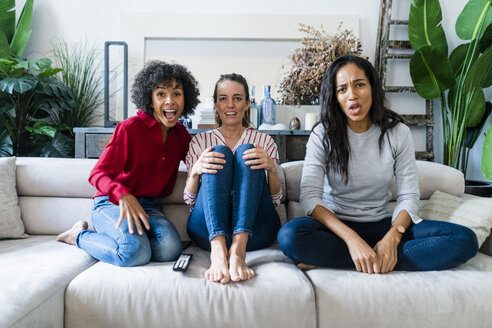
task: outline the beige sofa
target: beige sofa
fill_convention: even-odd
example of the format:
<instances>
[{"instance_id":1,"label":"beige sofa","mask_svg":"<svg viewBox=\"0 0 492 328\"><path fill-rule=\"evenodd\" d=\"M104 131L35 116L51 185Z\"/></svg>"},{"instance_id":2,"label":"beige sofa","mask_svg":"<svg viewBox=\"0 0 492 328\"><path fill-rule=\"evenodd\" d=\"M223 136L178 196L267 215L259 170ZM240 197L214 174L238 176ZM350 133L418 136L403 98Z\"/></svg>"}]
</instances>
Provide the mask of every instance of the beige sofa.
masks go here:
<instances>
[{"instance_id":1,"label":"beige sofa","mask_svg":"<svg viewBox=\"0 0 492 328\"><path fill-rule=\"evenodd\" d=\"M56 242L54 237L80 219L89 220L94 189L87 183L87 177L96 160L79 159L17 158L16 166L18 199L25 228L30 238L0 240L0 327L279 327L489 327L492 322L492 255L492 244L489 237L478 255L459 268L438 272L394 272L384 275L368 275L349 270L320 269L302 272L274 245L266 249L248 253L247 262L257 273L253 279L245 282L222 285L204 280L202 275L209 265L209 254L193 245L184 251L194 255L189 270L185 273L172 272L172 263L151 263L141 267L121 268L97 261L75 247ZM418 162L422 198L427 199L435 189L460 196L465 186L461 172L442 165L426 162ZM302 215L299 203L299 184L302 168L302 161L282 164L281 179L285 197L278 210L283 221ZM183 240L187 240L186 223L190 211L181 198L187 173L181 168L174 192L163 200L164 211L176 226Z\"/></svg>"}]
</instances>

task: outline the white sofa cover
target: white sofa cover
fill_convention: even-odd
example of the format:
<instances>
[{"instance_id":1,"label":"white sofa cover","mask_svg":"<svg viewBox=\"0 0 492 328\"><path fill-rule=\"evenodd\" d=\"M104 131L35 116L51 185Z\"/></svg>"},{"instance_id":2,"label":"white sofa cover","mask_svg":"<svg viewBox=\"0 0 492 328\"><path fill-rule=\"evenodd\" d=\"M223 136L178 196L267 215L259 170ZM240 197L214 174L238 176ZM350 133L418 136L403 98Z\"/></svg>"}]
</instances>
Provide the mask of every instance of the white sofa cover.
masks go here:
<instances>
[{"instance_id":1,"label":"white sofa cover","mask_svg":"<svg viewBox=\"0 0 492 328\"><path fill-rule=\"evenodd\" d=\"M209 265L209 253L193 246L184 251L194 254L189 270L185 273L172 272L172 263L155 263L133 268L121 268L96 261L78 248L54 241L56 235L72 226L74 222L83 218L89 220L94 189L86 180L96 160L79 159L17 158L17 187L23 222L30 239L0 240L0 327L216 327L220 326L243 327L440 327L488 327L492 321L492 256L491 238L483 245L480 253L466 264L452 270L436 272L394 272L384 275L368 275L349 270L320 269L302 272L279 250L276 244L266 249L248 253L247 261L258 274L250 281L222 285L204 280L202 275ZM456 170L434 163L418 162L421 193L427 199L435 189L462 196L464 188L463 176ZM277 208L283 221L302 215L298 201L302 162L284 163L280 173L285 196L282 204ZM163 209L177 228L183 240L188 240L186 226L189 210L182 200L186 172L181 168L174 192L163 200Z\"/></svg>"}]
</instances>

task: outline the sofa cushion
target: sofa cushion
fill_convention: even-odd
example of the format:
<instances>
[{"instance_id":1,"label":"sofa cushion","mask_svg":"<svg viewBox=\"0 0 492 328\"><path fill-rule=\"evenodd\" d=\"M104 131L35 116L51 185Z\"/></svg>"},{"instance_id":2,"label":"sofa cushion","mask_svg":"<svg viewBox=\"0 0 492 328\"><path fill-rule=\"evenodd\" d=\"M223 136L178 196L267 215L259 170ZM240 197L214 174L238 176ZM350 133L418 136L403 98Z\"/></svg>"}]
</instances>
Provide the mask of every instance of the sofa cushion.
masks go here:
<instances>
[{"instance_id":1,"label":"sofa cushion","mask_svg":"<svg viewBox=\"0 0 492 328\"><path fill-rule=\"evenodd\" d=\"M490 234L492 226L492 198L479 197L470 195L464 195L464 197L459 197L438 191L437 190L421 208L417 215L423 219L432 220L445 221L462 225L471 229L476 235L478 240L479 248Z\"/></svg>"},{"instance_id":2,"label":"sofa cushion","mask_svg":"<svg viewBox=\"0 0 492 328\"><path fill-rule=\"evenodd\" d=\"M420 272L393 272L381 275L360 273L354 270L321 269L309 270L307 274L315 287L318 309L319 327L336 327L340 328L375 327L489 327L492 320L491 301L492 289L492 257L479 253L465 264L451 270Z\"/></svg>"},{"instance_id":3,"label":"sofa cushion","mask_svg":"<svg viewBox=\"0 0 492 328\"><path fill-rule=\"evenodd\" d=\"M462 172L449 166L433 162L423 161L417 160L416 163L418 174L420 197L420 199L429 199L434 192L434 191L439 190L443 192L457 196L463 195L465 186L465 180ZM396 200L396 186L394 178L390 186L390 190L392 193L392 200Z\"/></svg>"},{"instance_id":4,"label":"sofa cushion","mask_svg":"<svg viewBox=\"0 0 492 328\"><path fill-rule=\"evenodd\" d=\"M66 197L85 198L91 198L97 190L88 182L89 174L97 161L94 159L52 158L43 158L17 157L17 191L20 196Z\"/></svg>"},{"instance_id":5,"label":"sofa cushion","mask_svg":"<svg viewBox=\"0 0 492 328\"><path fill-rule=\"evenodd\" d=\"M190 247L183 252L194 254L187 273L172 272L172 262L162 263L151 263L145 266L129 268L123 268L100 262L83 272L72 281L67 289L65 301L66 328L89 327L204 327L316 327L316 309L312 285L304 274L275 247L247 253L247 263L256 271L256 275L252 280L223 285L205 280L203 274L210 264L209 253L195 247Z\"/></svg>"},{"instance_id":6,"label":"sofa cushion","mask_svg":"<svg viewBox=\"0 0 492 328\"><path fill-rule=\"evenodd\" d=\"M20 210L18 203L18 198L16 188L16 157L9 157L7 158L0 158L0 235L0 239L11 238L24 238L28 237L25 233L24 225L21 219Z\"/></svg>"},{"instance_id":7,"label":"sofa cushion","mask_svg":"<svg viewBox=\"0 0 492 328\"><path fill-rule=\"evenodd\" d=\"M92 228L91 221L91 211L93 203L92 198L44 197L20 196L19 201L22 217L26 230L30 234L58 234L71 228L73 224L80 220L85 220L89 222L90 228Z\"/></svg>"},{"instance_id":8,"label":"sofa cushion","mask_svg":"<svg viewBox=\"0 0 492 328\"><path fill-rule=\"evenodd\" d=\"M63 300L65 288L75 276L93 264L95 260L85 252L75 247L55 241L55 236L32 236L28 239L8 240L0 240L0 327L63 327L64 304Z\"/></svg>"}]
</instances>

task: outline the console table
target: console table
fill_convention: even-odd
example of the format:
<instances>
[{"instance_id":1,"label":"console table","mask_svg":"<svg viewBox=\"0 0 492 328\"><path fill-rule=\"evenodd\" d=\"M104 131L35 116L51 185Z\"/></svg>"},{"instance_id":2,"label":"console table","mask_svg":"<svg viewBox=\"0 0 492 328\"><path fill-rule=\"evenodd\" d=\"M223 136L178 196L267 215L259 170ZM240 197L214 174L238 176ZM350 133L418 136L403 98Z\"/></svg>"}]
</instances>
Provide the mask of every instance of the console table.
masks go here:
<instances>
[{"instance_id":1,"label":"console table","mask_svg":"<svg viewBox=\"0 0 492 328\"><path fill-rule=\"evenodd\" d=\"M278 148L280 163L299 160L303 160L305 156L307 141L311 132L310 130L262 130L262 132L269 134L277 144ZM98 158L109 141L115 128L109 128L95 127L93 128L74 128L75 138L75 158ZM192 136L206 130L198 129L189 129L188 131Z\"/></svg>"}]
</instances>

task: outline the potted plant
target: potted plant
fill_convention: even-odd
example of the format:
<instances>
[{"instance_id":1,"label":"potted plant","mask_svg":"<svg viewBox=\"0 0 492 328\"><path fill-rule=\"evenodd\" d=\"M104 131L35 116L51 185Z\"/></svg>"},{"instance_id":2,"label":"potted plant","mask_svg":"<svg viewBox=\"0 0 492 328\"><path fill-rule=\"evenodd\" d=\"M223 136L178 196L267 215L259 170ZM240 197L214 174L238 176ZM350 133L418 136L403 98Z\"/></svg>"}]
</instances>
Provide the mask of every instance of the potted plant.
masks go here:
<instances>
[{"instance_id":1,"label":"potted plant","mask_svg":"<svg viewBox=\"0 0 492 328\"><path fill-rule=\"evenodd\" d=\"M349 30L340 30L334 35L329 35L322 27L319 30L309 25L300 23L298 30L307 34L301 41L302 47L295 49L289 57L292 65L290 69L280 84L280 103L287 105L310 105L319 104L319 90L325 73L329 65L338 57L345 54L361 55L362 50L359 39Z\"/></svg>"},{"instance_id":2,"label":"potted plant","mask_svg":"<svg viewBox=\"0 0 492 328\"><path fill-rule=\"evenodd\" d=\"M2 1L0 9L0 125L1 129L0 138L0 156L67 156L67 148L64 136L58 133L58 128L48 121L54 112L65 110L73 100L71 92L53 76L61 70L51 67L51 59L43 58L36 60L28 60L22 59L22 55L29 39L33 5L33 0L27 0L18 21L15 25L15 0Z\"/></svg>"},{"instance_id":3,"label":"potted plant","mask_svg":"<svg viewBox=\"0 0 492 328\"><path fill-rule=\"evenodd\" d=\"M422 97L429 100L439 98L441 104L443 140L443 163L461 170L466 176L466 172L469 152L481 133L492 108L491 104L486 102L483 90L492 85L492 0L469 0L456 21L456 33L460 39L468 41L456 47L448 57L448 46L443 28L441 24L442 16L439 0L414 0L410 10L408 33L411 46L415 51L410 60L410 74L417 93Z\"/></svg>"}]
</instances>

